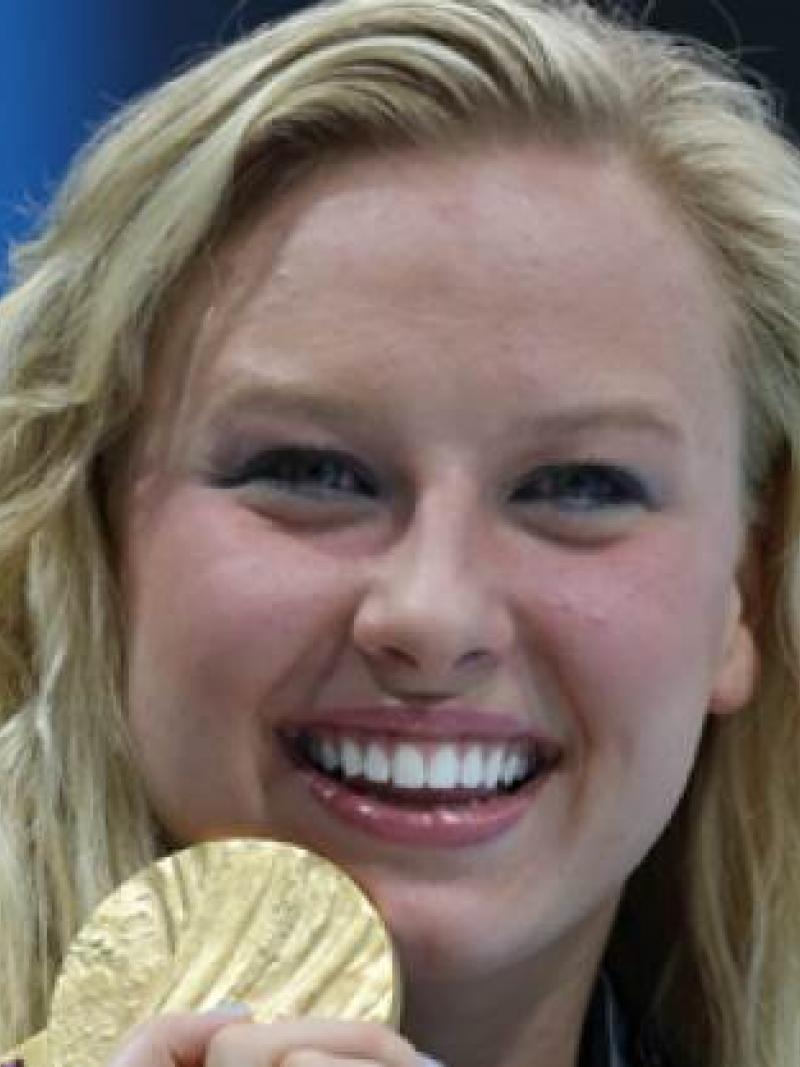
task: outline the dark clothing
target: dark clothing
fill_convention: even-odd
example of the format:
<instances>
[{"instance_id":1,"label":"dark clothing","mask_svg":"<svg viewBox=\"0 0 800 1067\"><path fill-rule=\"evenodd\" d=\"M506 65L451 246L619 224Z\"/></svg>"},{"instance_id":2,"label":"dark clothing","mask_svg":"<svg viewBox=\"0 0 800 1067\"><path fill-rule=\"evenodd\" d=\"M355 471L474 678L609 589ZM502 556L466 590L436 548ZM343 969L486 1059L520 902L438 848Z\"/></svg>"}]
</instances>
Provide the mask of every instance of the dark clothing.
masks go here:
<instances>
[{"instance_id":1,"label":"dark clothing","mask_svg":"<svg viewBox=\"0 0 800 1067\"><path fill-rule=\"evenodd\" d=\"M669 1061L655 1046L654 1042L644 1034L634 1039L607 974L601 973L589 1007L582 1037L579 1067L670 1067Z\"/></svg>"}]
</instances>

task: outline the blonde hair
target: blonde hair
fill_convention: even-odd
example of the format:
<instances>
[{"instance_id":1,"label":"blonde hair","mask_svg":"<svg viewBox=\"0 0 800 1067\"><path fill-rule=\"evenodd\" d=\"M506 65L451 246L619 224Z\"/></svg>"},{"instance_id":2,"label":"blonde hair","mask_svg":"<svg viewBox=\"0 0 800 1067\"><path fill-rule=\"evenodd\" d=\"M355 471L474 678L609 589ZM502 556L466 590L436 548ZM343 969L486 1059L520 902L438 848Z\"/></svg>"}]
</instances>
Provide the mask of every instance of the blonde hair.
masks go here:
<instances>
[{"instance_id":1,"label":"blonde hair","mask_svg":"<svg viewBox=\"0 0 800 1067\"><path fill-rule=\"evenodd\" d=\"M631 882L610 953L622 981L642 968L630 992L673 1051L714 1067L795 1067L800 1048L800 651L800 160L780 131L768 99L709 51L601 16L577 0L344 0L310 10L228 47L118 115L77 162L39 238L18 252L16 286L0 304L0 775L0 1049L44 1025L53 975L77 926L112 887L157 854L157 838L136 775L125 727L122 619L103 509L103 459L120 444L140 405L150 335L161 309L190 266L209 253L248 204L302 179L303 173L350 152L458 144L496 137L610 144L626 155L672 201L715 264L736 316L736 342L731 353L744 397L746 517L761 547L763 603L750 605L764 660L758 692L748 713L709 725L689 791L668 832Z\"/></svg>"}]
</instances>

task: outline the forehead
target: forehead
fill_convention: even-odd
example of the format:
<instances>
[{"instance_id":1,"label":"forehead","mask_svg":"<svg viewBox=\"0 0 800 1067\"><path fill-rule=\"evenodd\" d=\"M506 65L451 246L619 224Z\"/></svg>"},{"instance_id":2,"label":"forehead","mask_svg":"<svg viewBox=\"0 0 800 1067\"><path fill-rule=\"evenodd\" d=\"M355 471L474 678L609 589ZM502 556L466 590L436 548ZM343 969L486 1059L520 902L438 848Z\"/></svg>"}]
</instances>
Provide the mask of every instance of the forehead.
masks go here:
<instances>
[{"instance_id":1,"label":"forehead","mask_svg":"<svg viewBox=\"0 0 800 1067\"><path fill-rule=\"evenodd\" d=\"M457 154L413 152L348 160L314 176L278 204L255 213L190 280L168 319L155 355L162 372L168 369L173 389L158 389L161 397L226 388L230 380L270 372L287 378L322 375L358 392L359 382L382 388L384 371L413 367L416 352L450 354L439 361L452 393L453 345L456 338L471 373L482 376L488 389L505 370L546 398L550 372L569 374L588 392L605 389L605 379L625 374L634 390L660 379L666 390L679 374L682 403L707 391L709 372L727 378L728 315L709 261L670 204L617 152L602 148L566 150L536 146L496 147ZM488 352L487 337L498 341Z\"/></svg>"}]
</instances>

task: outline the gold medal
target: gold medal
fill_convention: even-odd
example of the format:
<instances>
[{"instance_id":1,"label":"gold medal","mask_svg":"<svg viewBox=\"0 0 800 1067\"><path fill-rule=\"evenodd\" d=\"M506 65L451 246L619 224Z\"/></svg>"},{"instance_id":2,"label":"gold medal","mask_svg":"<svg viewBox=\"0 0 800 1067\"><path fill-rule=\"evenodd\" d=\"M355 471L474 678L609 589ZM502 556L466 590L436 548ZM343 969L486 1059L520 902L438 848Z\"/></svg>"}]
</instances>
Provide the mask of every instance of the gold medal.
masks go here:
<instances>
[{"instance_id":1,"label":"gold medal","mask_svg":"<svg viewBox=\"0 0 800 1067\"><path fill-rule=\"evenodd\" d=\"M324 859L295 846L260 840L231 840L198 845L160 860L128 881L102 902L73 941L54 989L46 1038L51 1067L104 1067L131 1026L167 1012L209 1010L228 1000L247 1004L258 1022L305 1015L396 1024L400 1013L401 984L389 933L375 908L349 876Z\"/></svg>"}]
</instances>

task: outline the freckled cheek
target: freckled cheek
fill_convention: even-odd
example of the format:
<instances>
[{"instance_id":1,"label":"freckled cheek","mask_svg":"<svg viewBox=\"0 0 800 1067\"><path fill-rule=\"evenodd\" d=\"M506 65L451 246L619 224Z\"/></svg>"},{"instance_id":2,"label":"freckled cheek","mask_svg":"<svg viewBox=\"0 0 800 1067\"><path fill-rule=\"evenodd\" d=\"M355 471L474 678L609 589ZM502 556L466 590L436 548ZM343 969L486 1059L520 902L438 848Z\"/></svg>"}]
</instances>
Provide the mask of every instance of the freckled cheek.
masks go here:
<instances>
[{"instance_id":1,"label":"freckled cheek","mask_svg":"<svg viewBox=\"0 0 800 1067\"><path fill-rule=\"evenodd\" d=\"M190 698L194 719L219 717L221 710L257 711L270 694L269 685L302 664L330 640L343 601L341 570L335 562L294 538L268 529L263 521L240 521L229 511L221 516L211 511L188 518L184 510L179 524L162 524L138 550L131 573L133 683L142 697L171 704Z\"/></svg>"},{"instance_id":2,"label":"freckled cheek","mask_svg":"<svg viewBox=\"0 0 800 1067\"><path fill-rule=\"evenodd\" d=\"M687 564L687 555L674 549L669 552L647 552L638 557L608 554L604 560L554 573L547 586L538 588L538 624L546 657L558 672L558 685L569 706L566 713L575 716L577 729L591 744L613 743L627 752L649 743L655 748L681 735L693 739L708 703L715 650L723 616L723 581L713 579L699 563Z\"/></svg>"}]
</instances>

